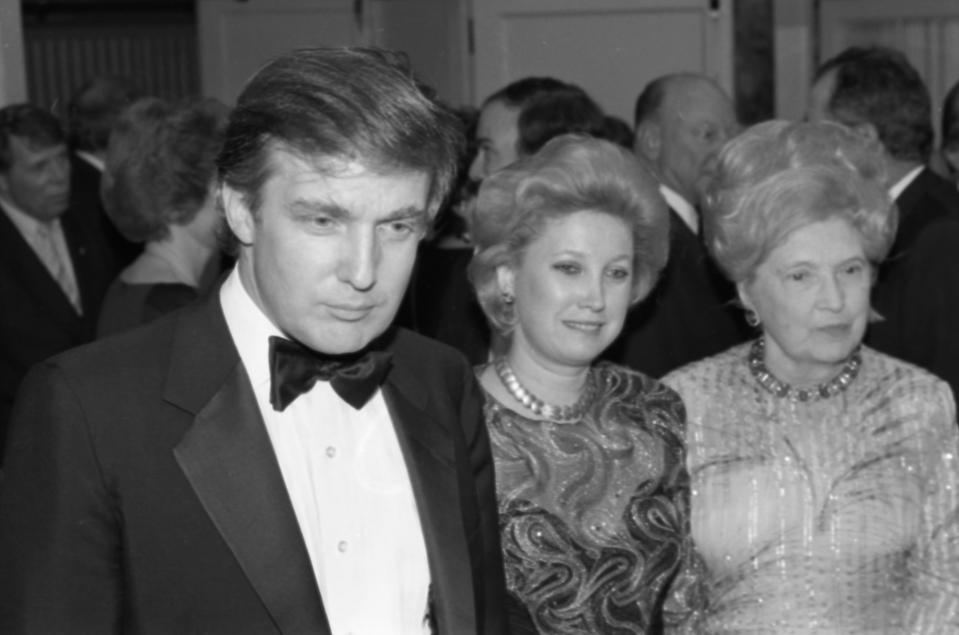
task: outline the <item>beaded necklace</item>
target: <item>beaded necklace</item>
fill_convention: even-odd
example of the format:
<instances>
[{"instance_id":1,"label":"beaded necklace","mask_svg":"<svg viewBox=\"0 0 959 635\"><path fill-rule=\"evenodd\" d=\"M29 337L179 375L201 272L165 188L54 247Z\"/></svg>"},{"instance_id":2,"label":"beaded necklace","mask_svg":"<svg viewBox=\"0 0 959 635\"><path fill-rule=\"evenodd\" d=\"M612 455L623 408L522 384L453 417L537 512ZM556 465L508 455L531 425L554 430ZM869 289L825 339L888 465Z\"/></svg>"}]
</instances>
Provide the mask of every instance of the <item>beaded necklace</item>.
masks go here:
<instances>
[{"instance_id":1,"label":"beaded necklace","mask_svg":"<svg viewBox=\"0 0 959 635\"><path fill-rule=\"evenodd\" d=\"M574 404L563 406L548 404L528 391L520 382L514 373L505 356L500 356L494 362L494 367L501 381L514 398L522 404L526 409L555 423L575 423L581 420L592 404L595 397L596 389L592 372L589 373L583 394Z\"/></svg>"},{"instance_id":2,"label":"beaded necklace","mask_svg":"<svg viewBox=\"0 0 959 635\"><path fill-rule=\"evenodd\" d=\"M861 364L861 355L858 345L849 357L840 373L830 380L819 384L813 387L800 389L778 379L768 370L764 362L765 340L761 337L754 341L750 349L748 360L749 369L759 384L768 391L778 397L801 402L820 399L825 399L840 393L850 385L857 375Z\"/></svg>"}]
</instances>

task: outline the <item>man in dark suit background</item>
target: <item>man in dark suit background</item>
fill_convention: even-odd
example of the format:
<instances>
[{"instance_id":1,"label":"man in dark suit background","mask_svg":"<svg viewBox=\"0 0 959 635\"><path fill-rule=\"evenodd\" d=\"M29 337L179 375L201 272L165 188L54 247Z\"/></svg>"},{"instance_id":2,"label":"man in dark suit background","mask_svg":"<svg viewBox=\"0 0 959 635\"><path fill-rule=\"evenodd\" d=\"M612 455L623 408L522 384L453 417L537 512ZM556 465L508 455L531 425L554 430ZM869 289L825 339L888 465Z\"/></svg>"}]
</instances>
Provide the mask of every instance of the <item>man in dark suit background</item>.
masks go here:
<instances>
[{"instance_id":1,"label":"man in dark suit background","mask_svg":"<svg viewBox=\"0 0 959 635\"><path fill-rule=\"evenodd\" d=\"M112 261L89 228L68 212L71 170L63 131L53 115L28 103L0 108L0 284L0 448L2 452L7 423L16 390L30 366L48 357L92 340L100 304L112 276Z\"/></svg>"},{"instance_id":2,"label":"man in dark suit background","mask_svg":"<svg viewBox=\"0 0 959 635\"><path fill-rule=\"evenodd\" d=\"M0 504L0 620L1 632L250 633L504 633L504 587L491 459L473 371L460 354L442 345L390 325L410 275L418 241L451 185L460 138L453 115L426 98L399 60L384 52L349 49L312 49L281 56L256 74L237 99L219 160L221 205L239 249L237 267L209 299L146 327L60 356L36 368L26 380L15 408Z\"/></svg>"},{"instance_id":3,"label":"man in dark suit background","mask_svg":"<svg viewBox=\"0 0 959 635\"><path fill-rule=\"evenodd\" d=\"M920 75L901 52L884 47L852 48L825 62L816 72L808 110L809 119L837 121L882 145L888 188L899 209L899 225L894 243L885 261L881 264L872 296L873 307L882 318L868 326L865 343L883 352L921 366L948 382L956 395L959 384L959 196L955 186L926 166L931 156L934 140L930 95Z\"/></svg>"},{"instance_id":4,"label":"man in dark suit background","mask_svg":"<svg viewBox=\"0 0 959 635\"><path fill-rule=\"evenodd\" d=\"M90 79L76 90L67 106L67 123L70 149L71 173L71 213L76 215L94 231L99 232L99 237L113 254L117 273L133 261L142 251L143 245L129 240L122 235L105 212L101 201L100 188L109 136L113 125L123 110L140 97L140 91L124 78L112 76L103 76Z\"/></svg>"},{"instance_id":5,"label":"man in dark suit background","mask_svg":"<svg viewBox=\"0 0 959 635\"><path fill-rule=\"evenodd\" d=\"M659 377L685 364L719 352L743 340L749 334L740 313L733 305L734 290L710 259L700 235L699 186L708 162L738 129L732 101L714 81L702 75L683 73L663 76L651 81L637 98L634 114L635 133L634 152L639 159L649 165L660 181L660 190L670 208L670 236L669 259L654 290L646 300L630 312L621 335L603 356L655 377Z\"/></svg>"}]
</instances>

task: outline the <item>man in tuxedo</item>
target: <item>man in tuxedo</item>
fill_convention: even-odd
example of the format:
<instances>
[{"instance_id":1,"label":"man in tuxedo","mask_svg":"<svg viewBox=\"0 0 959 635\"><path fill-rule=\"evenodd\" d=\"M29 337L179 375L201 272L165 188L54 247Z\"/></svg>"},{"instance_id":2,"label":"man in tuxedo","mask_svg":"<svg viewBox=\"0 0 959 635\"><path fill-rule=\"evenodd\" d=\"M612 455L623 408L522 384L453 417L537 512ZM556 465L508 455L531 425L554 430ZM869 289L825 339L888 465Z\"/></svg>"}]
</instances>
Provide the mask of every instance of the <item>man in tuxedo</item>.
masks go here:
<instances>
[{"instance_id":1,"label":"man in tuxedo","mask_svg":"<svg viewBox=\"0 0 959 635\"><path fill-rule=\"evenodd\" d=\"M50 356L87 342L93 338L99 307L112 275L111 261L87 226L68 213L70 166L63 132L54 115L30 104L15 104L0 109L0 306L0 453L3 448L10 411L17 388L30 366Z\"/></svg>"},{"instance_id":2,"label":"man in tuxedo","mask_svg":"<svg viewBox=\"0 0 959 635\"><path fill-rule=\"evenodd\" d=\"M421 336L390 326L412 268L418 242L450 187L461 140L453 115L426 97L399 58L386 52L357 49L308 49L281 56L256 73L237 99L218 162L221 204L238 250L237 267L209 299L146 327L66 354L37 367L26 380L15 409L0 505L0 632L111 633L504 633L505 596L491 460L475 376L461 354Z\"/></svg>"},{"instance_id":3,"label":"man in tuxedo","mask_svg":"<svg viewBox=\"0 0 959 635\"><path fill-rule=\"evenodd\" d=\"M880 317L868 327L865 343L888 354L916 364L948 381L955 395L959 389L959 259L959 190L927 167L934 141L930 95L920 75L901 52L883 47L851 48L827 61L817 70L807 112L810 119L838 121L882 146L888 188L899 210L899 227L887 259L880 265L871 303Z\"/></svg>"},{"instance_id":4,"label":"man in tuxedo","mask_svg":"<svg viewBox=\"0 0 959 635\"><path fill-rule=\"evenodd\" d=\"M701 238L700 186L707 164L727 139L737 132L738 126L731 100L715 82L705 76L683 73L663 76L651 81L637 98L634 113L634 153L658 176L661 192L669 207L670 225L669 259L654 290L646 300L630 312L621 335L606 353L606 357L655 377L659 377L685 364L719 352L745 339L749 332L733 302L734 290L710 259Z\"/></svg>"},{"instance_id":5,"label":"man in tuxedo","mask_svg":"<svg viewBox=\"0 0 959 635\"><path fill-rule=\"evenodd\" d=\"M101 201L100 188L106 152L112 127L122 111L140 96L139 92L127 79L111 76L94 77L82 85L72 96L67 106L67 120L70 146L71 178L71 196L70 213L76 215L95 232L114 258L117 273L133 261L142 251L144 245L129 240L123 236L105 212Z\"/></svg>"}]
</instances>

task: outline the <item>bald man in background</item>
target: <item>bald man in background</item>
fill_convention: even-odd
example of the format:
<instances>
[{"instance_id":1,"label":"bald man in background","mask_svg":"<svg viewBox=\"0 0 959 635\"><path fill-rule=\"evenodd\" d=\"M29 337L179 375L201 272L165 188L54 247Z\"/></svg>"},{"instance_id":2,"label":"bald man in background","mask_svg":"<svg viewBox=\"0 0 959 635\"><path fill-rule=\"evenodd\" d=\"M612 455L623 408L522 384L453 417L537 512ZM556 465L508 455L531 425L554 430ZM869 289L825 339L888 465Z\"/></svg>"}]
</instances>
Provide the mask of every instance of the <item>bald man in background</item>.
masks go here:
<instances>
[{"instance_id":1,"label":"bald man in background","mask_svg":"<svg viewBox=\"0 0 959 635\"><path fill-rule=\"evenodd\" d=\"M689 73L664 75L650 82L637 98L634 113L634 151L637 157L652 169L660 183L660 190L670 209L670 243L669 260L653 293L630 313L622 334L606 353L606 357L652 376L659 377L685 364L722 351L748 337L749 331L733 302L734 290L708 256L701 235L699 186L708 162L739 128L732 101L714 81L705 76Z\"/></svg>"}]
</instances>

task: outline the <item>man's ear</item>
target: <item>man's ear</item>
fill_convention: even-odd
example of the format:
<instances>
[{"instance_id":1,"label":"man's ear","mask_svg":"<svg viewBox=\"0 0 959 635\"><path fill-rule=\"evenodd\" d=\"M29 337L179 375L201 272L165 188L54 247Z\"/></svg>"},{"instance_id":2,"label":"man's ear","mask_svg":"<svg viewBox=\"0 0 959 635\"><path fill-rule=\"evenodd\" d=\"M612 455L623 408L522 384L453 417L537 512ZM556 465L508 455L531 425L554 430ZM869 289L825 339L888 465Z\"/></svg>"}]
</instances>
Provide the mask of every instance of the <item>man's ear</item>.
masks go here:
<instances>
[{"instance_id":1,"label":"man's ear","mask_svg":"<svg viewBox=\"0 0 959 635\"><path fill-rule=\"evenodd\" d=\"M634 138L634 150L649 160L655 163L658 159L661 153L662 145L662 133L660 125L653 121L647 121L642 123L637 127Z\"/></svg>"},{"instance_id":2,"label":"man's ear","mask_svg":"<svg viewBox=\"0 0 959 635\"><path fill-rule=\"evenodd\" d=\"M246 203L245 197L225 183L220 186L220 199L226 221L231 230L241 244L250 246L254 241L256 230L256 219Z\"/></svg>"},{"instance_id":3,"label":"man's ear","mask_svg":"<svg viewBox=\"0 0 959 635\"><path fill-rule=\"evenodd\" d=\"M515 276L513 270L507 265L499 265L496 270L498 288L501 294L512 296L515 296Z\"/></svg>"}]
</instances>

